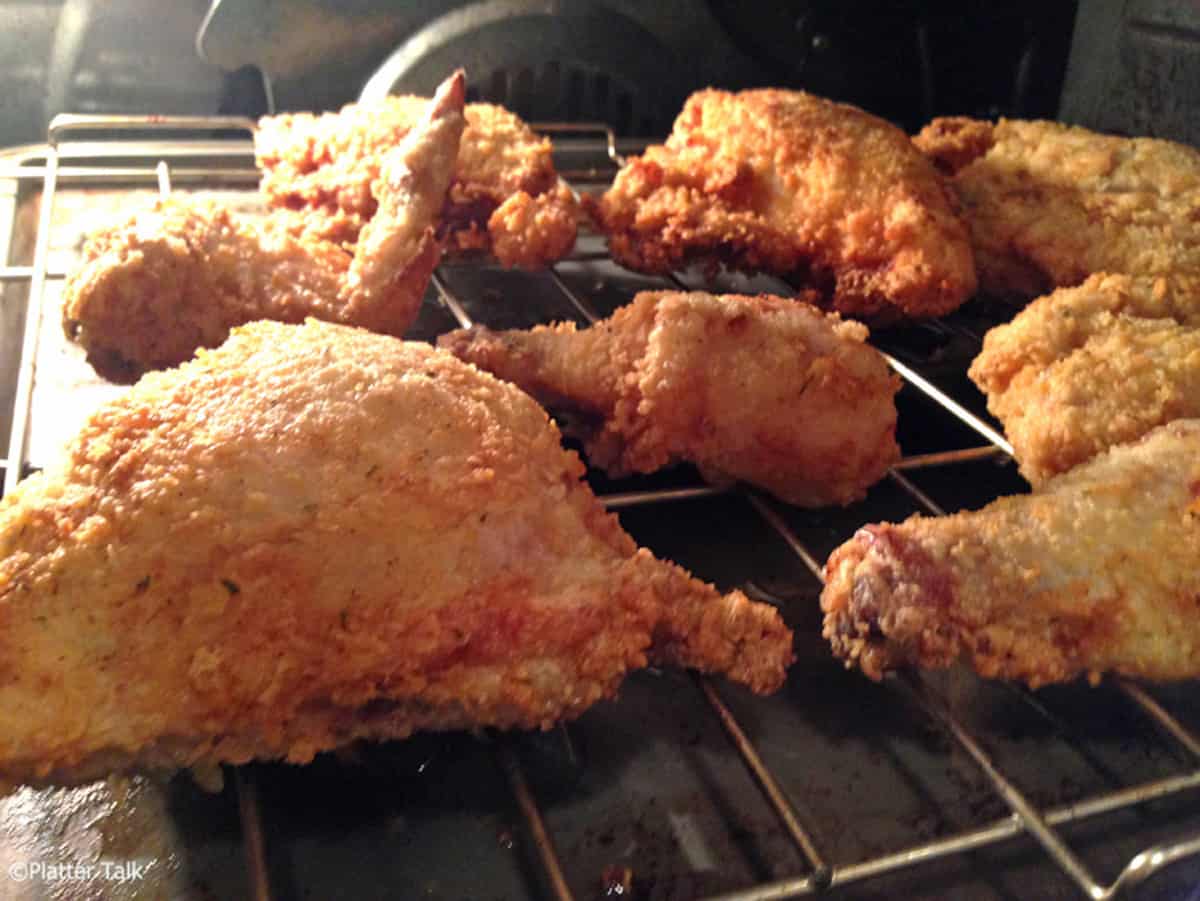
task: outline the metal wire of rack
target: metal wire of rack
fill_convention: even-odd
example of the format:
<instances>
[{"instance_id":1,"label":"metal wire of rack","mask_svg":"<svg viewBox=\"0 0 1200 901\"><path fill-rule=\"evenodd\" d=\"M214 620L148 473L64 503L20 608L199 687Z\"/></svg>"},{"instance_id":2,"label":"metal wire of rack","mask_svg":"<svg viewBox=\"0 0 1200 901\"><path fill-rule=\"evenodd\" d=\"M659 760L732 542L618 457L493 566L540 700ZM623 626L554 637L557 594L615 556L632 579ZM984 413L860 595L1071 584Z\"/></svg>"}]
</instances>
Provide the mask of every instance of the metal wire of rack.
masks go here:
<instances>
[{"instance_id":1,"label":"metal wire of rack","mask_svg":"<svg viewBox=\"0 0 1200 901\"><path fill-rule=\"evenodd\" d=\"M1200 853L1200 835L1190 835L1147 848L1130 858L1113 882L1102 883L1060 836L1061 827L1200 789L1200 739L1145 688L1126 679L1113 679L1121 694L1191 762L1180 773L1089 796L1069 804L1041 809L1020 791L933 686L918 673L906 673L886 680L882 689L919 710L969 756L1011 813L980 826L847 865L830 865L822 851L823 839L809 826L731 708L722 699L707 676L694 676L697 687L786 835L807 863L807 872L710 897L707 901L769 901L817 894L998 845L1022 836L1032 839L1086 898L1117 898L1173 863ZM41 185L32 265L0 265L0 284L28 285L20 358L3 484L6 494L26 472L30 411L46 282L64 278L66 272L48 267L48 250L55 195L60 185L155 185L167 192L173 182L203 186L214 179L249 186L257 182L259 171L244 161L253 151L246 139L212 138L214 131L254 131L250 120L223 117L58 116L49 128L48 145L7 163L0 158L0 180ZM887 474L921 512L940 516L945 511L905 474L951 464L1012 455L1012 448L998 432L909 365L889 355L889 364L906 382L983 439L981 446L904 457ZM574 899L552 836L522 765L503 735L489 741L532 843L545 894L559 901ZM817 580L823 578L820 561L788 524L777 503L743 486L730 489L700 486L604 494L601 499L610 510L661 505L732 491L741 496ZM253 774L239 768L235 777L249 886L256 901L274 898L266 859L268 846ZM565 180L606 178L624 162L612 130L603 125L535 125L547 133L599 136L613 168L563 171ZM465 305L440 270L432 278L439 300L462 327L472 324ZM554 266L547 276L579 315L593 323L600 315ZM1034 693L1014 688L1032 708L1044 713ZM216 165L171 165L182 159L212 159ZM77 165L72 160L113 159L113 165ZM577 253L565 262L585 262L605 255ZM146 135L172 134L171 140L148 140ZM689 287L674 274L670 279L681 288ZM97 138L79 142L80 134Z\"/></svg>"}]
</instances>

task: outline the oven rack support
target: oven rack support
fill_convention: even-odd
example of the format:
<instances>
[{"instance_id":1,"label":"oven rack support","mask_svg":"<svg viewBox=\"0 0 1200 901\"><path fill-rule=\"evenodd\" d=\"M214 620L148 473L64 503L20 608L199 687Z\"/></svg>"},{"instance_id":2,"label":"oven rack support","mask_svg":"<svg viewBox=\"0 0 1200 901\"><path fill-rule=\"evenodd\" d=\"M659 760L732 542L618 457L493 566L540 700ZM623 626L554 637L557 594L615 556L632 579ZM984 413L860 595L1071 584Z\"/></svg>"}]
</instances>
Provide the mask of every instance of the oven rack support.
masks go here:
<instances>
[{"instance_id":1,"label":"oven rack support","mask_svg":"<svg viewBox=\"0 0 1200 901\"><path fill-rule=\"evenodd\" d=\"M921 711L971 757L1012 813L985 825L848 865L830 865L820 853L821 840L803 823L790 799L710 680L699 675L694 680L767 803L810 867L807 873L711 897L706 901L770 901L808 896L1002 843L1024 835L1032 838L1085 897L1101 901L1117 897L1173 863L1200 854L1200 834L1146 848L1130 859L1112 883L1100 883L1058 834L1057 828L1200 789L1200 737L1171 714L1146 688L1123 678L1114 680L1123 694L1158 731L1187 754L1192 765L1182 773L1092 796L1064 806L1040 810L1018 790L935 690L915 672L886 679L884 687ZM0 264L0 283L26 283L27 302L15 404L4 467L4 492L9 492L26 472L29 418L45 284L66 275L47 266L55 193L61 184L157 184L164 193L174 183L203 186L215 181L253 186L261 175L253 164L253 147L245 138L213 138L212 132L254 132L252 120L230 117L92 116L58 115L50 124L47 146L0 162L0 179L41 188L32 266ZM991 457L1012 456L1012 447L994 428L969 412L916 370L889 356L889 364L905 381L976 432L984 443L977 447L907 457L893 466L888 475L921 510L937 516L945 512L905 476L905 472ZM537 801L508 739L497 735L492 743L499 764L532 843L548 897L563 901L574 898ZM816 579L823 579L822 566L780 515L775 502L744 486L731 489L701 485L680 489L615 493L600 498L609 509L674 502L733 490L756 511ZM255 901L270 901L272 894L267 863L267 840L252 770L234 769L249 882ZM534 126L543 133L599 137L614 168L624 164L613 130L604 125L549 123ZM547 275L577 312L593 323L599 316L553 266ZM462 327L472 324L462 303L438 272L432 280L441 302ZM608 178L616 169L563 171L564 178ZM1030 692L1014 688L1037 712L1048 715ZM586 262L607 257L576 253L565 262ZM173 165L179 160L212 159L213 165ZM72 161L113 160L109 165L78 165ZM688 288L676 275L670 277L680 288ZM10 224L0 222L0 237Z\"/></svg>"}]
</instances>

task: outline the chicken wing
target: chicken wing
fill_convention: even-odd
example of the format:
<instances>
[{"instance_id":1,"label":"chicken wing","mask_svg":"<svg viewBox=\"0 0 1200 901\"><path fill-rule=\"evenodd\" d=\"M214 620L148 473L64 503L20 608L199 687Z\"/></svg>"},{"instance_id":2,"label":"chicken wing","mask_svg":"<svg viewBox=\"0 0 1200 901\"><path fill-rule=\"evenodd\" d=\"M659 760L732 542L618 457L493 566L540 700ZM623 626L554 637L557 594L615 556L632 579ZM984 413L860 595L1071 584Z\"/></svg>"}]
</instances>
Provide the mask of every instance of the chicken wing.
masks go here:
<instances>
[{"instance_id":1,"label":"chicken wing","mask_svg":"<svg viewBox=\"0 0 1200 901\"><path fill-rule=\"evenodd\" d=\"M661 274L697 261L779 274L799 284L815 285L834 309L849 316L894 318L942 315L958 307L975 289L975 273L967 232L951 208L949 194L937 172L901 131L864 111L800 92L770 89L732 93L707 89L689 97L667 142L628 162L604 197L590 205L616 259L632 269Z\"/></svg>"},{"instance_id":2,"label":"chicken wing","mask_svg":"<svg viewBox=\"0 0 1200 901\"><path fill-rule=\"evenodd\" d=\"M1099 274L1075 288L1063 288L1033 302L1010 323L991 330L968 374L988 397L988 407L1002 422L1027 480L1036 485L1093 457L1108 447L1139 438L1157 426L1178 418L1200 417L1200 278L1175 278Z\"/></svg>"},{"instance_id":3,"label":"chicken wing","mask_svg":"<svg viewBox=\"0 0 1200 901\"><path fill-rule=\"evenodd\" d=\"M578 411L589 461L615 476L652 471L684 460L694 462L706 477L716 482L740 479L759 485L787 502L808 506L844 504L860 498L896 458L894 395L900 384L880 354L865 343L867 328L799 302L777 297L715 296L703 293L643 292L609 319L580 332L570 323L500 334L478 327L442 335L438 343L458 356L515 383L549 406Z\"/></svg>"},{"instance_id":4,"label":"chicken wing","mask_svg":"<svg viewBox=\"0 0 1200 901\"><path fill-rule=\"evenodd\" d=\"M1025 681L1031 686L1112 672L1159 681L1200 677L1200 572L1194 564L1200 552L1200 420L1180 420L1155 430L1139 443L1117 447L1049 482L1037 494L1000 499L981 511L936 518L914 517L903 523L867 526L831 555L825 568L827 582L821 600L825 615L824 633L835 653L873 678L896 666L947 667L962 655L982 676Z\"/></svg>"},{"instance_id":5,"label":"chicken wing","mask_svg":"<svg viewBox=\"0 0 1200 901\"><path fill-rule=\"evenodd\" d=\"M573 194L558 180L549 139L538 137L520 118L498 106L476 102L465 107L466 123L451 187L442 216L453 248L490 250L503 265L537 270L566 255L575 244L578 210ZM377 204L371 188L386 154L417 122L426 101L418 96L390 97L379 103L347 105L339 113L278 115L261 119L255 137L256 157L265 174L260 188L272 205L306 212L298 227L322 238L352 245L363 225L376 215Z\"/></svg>"},{"instance_id":6,"label":"chicken wing","mask_svg":"<svg viewBox=\"0 0 1200 901\"><path fill-rule=\"evenodd\" d=\"M227 342L174 370L151 374L93 416L60 465L24 480L0 507L0 776L12 780L76 780L124 766L175 767L276 757L296 762L359 738L396 738L424 728L545 727L613 694L624 672L650 660L721 672L761 693L778 688L792 656L791 636L776 611L735 591L725 595L636 546L580 479L585 469L530 397L430 346L312 320L301 326L261 321L236 329Z\"/></svg>"},{"instance_id":7,"label":"chicken wing","mask_svg":"<svg viewBox=\"0 0 1200 901\"><path fill-rule=\"evenodd\" d=\"M82 345L96 370L113 381L131 381L146 370L175 365L189 358L197 348L220 345L233 326L263 317L297 323L309 315L401 336L416 317L431 273L442 253L435 232L463 128L464 79L461 71L442 85L417 127L387 157L372 189L380 204L378 214L364 227L353 257L332 243L290 233L291 216L241 222L212 202L168 199L114 228L92 237L85 248L83 265L70 276L65 287L63 325L68 337Z\"/></svg>"},{"instance_id":8,"label":"chicken wing","mask_svg":"<svg viewBox=\"0 0 1200 901\"><path fill-rule=\"evenodd\" d=\"M996 123L964 118L935 119L913 141L950 174L968 223L983 291L996 295L1037 296L1058 287L1079 285L1087 276L1100 272L1151 275L1200 274L1200 151L1162 139L1114 137L1052 122L1001 120Z\"/></svg>"}]
</instances>

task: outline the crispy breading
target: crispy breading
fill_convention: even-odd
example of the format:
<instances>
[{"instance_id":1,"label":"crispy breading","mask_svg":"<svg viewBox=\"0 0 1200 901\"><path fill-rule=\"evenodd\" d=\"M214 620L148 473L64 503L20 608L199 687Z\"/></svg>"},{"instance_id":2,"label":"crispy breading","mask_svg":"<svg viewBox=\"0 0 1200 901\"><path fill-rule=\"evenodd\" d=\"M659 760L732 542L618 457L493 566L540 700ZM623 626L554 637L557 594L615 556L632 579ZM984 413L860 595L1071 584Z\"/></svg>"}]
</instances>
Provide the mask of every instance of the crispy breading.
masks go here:
<instances>
[{"instance_id":1,"label":"crispy breading","mask_svg":"<svg viewBox=\"0 0 1200 901\"><path fill-rule=\"evenodd\" d=\"M897 457L895 394L900 384L881 355L866 343L867 328L797 301L778 297L644 291L612 317L580 332L571 323L498 333L479 327L442 336L438 343L468 361L513 382L549 406L582 412L579 424L589 461L614 476L653 471L682 461L694 462L711 481L746 480L787 501L807 506L846 504L859 499Z\"/></svg>"},{"instance_id":2,"label":"crispy breading","mask_svg":"<svg viewBox=\"0 0 1200 901\"><path fill-rule=\"evenodd\" d=\"M825 613L824 633L836 654L874 678L897 666L946 667L963 656L985 677L1025 681L1032 686L1113 672L1157 681L1200 677L1200 572L1194 563L1200 554L1200 420L1180 420L1156 430L1139 443L1117 447L1049 482L1035 495L1002 498L980 511L936 518L914 517L903 523L866 526L829 557L821 602Z\"/></svg>"},{"instance_id":3,"label":"crispy breading","mask_svg":"<svg viewBox=\"0 0 1200 901\"><path fill-rule=\"evenodd\" d=\"M1200 278L1139 277L1099 274L1075 288L1063 288L1033 302L1010 323L990 330L968 374L988 397L989 410L1001 420L1025 476L1035 485L1088 459L1108 447L1136 439L1168 421L1200 415Z\"/></svg>"},{"instance_id":4,"label":"crispy breading","mask_svg":"<svg viewBox=\"0 0 1200 901\"><path fill-rule=\"evenodd\" d=\"M486 222L491 251L498 260L507 265L530 269L543 267L566 256L575 244L578 214L574 197L567 185L560 185L555 189L534 197L523 191L512 194L497 207Z\"/></svg>"},{"instance_id":5,"label":"crispy breading","mask_svg":"<svg viewBox=\"0 0 1200 901\"><path fill-rule=\"evenodd\" d=\"M987 153L995 142L995 130L991 122L963 117L942 117L933 120L913 139L918 148L928 155L940 171L950 175Z\"/></svg>"},{"instance_id":6,"label":"crispy breading","mask_svg":"<svg viewBox=\"0 0 1200 901\"><path fill-rule=\"evenodd\" d=\"M665 143L629 160L606 195L590 205L616 259L632 269L661 274L697 261L723 263L738 269L771 272L820 289L831 308L850 316L895 318L943 315L958 307L976 288L974 265L965 226L957 219L942 178L899 129L859 109L795 91L768 89L732 93L708 89L690 96Z\"/></svg>"},{"instance_id":7,"label":"crispy breading","mask_svg":"<svg viewBox=\"0 0 1200 901\"><path fill-rule=\"evenodd\" d=\"M724 595L637 547L581 480L584 468L537 403L516 389L430 346L311 320L300 326L261 321L236 329L225 344L172 371L151 374L91 418L61 464L24 480L0 505L0 777L14 781L77 780L125 766L176 767L274 757L296 762L360 738L399 738L417 730L489 726L543 728L613 694L625 671L655 661L721 672L761 693L779 687L792 656L791 635L775 610L736 591Z\"/></svg>"},{"instance_id":8,"label":"crispy breading","mask_svg":"<svg viewBox=\"0 0 1200 901\"><path fill-rule=\"evenodd\" d=\"M1200 151L1168 140L1109 136L1053 122L1000 119L996 124L965 118L936 119L913 139L918 147L954 173L950 183L959 195L975 251L981 287L988 294L1033 297L1058 287L1078 285L1088 276L1100 272L1146 275L1200 274Z\"/></svg>"},{"instance_id":9,"label":"crispy breading","mask_svg":"<svg viewBox=\"0 0 1200 901\"><path fill-rule=\"evenodd\" d=\"M474 103L466 106L466 125L443 218L452 246L465 250L490 250L503 265L537 270L568 254L575 242L578 212L574 197L558 180L549 139L537 136L519 117L497 105ZM305 212L293 224L313 235L352 245L363 225L375 215L376 203L370 189L385 154L414 126L426 101L421 97L399 96L368 104L352 104L333 114L292 113L262 118L255 136L256 160L265 173L260 188L271 204Z\"/></svg>"},{"instance_id":10,"label":"crispy breading","mask_svg":"<svg viewBox=\"0 0 1200 901\"><path fill-rule=\"evenodd\" d=\"M260 318L300 323L307 315L401 336L416 318L429 278L442 253L435 233L463 130L464 77L460 71L446 81L406 139L389 153L371 190L380 201L379 212L363 230L353 256L330 242L291 233L292 214L240 221L219 205L199 199L168 199L93 237L85 244L83 264L70 275L64 289L63 326L68 337L82 345L96 370L114 381L131 381L146 370L179 364L199 348L220 345L233 326Z\"/></svg>"}]
</instances>

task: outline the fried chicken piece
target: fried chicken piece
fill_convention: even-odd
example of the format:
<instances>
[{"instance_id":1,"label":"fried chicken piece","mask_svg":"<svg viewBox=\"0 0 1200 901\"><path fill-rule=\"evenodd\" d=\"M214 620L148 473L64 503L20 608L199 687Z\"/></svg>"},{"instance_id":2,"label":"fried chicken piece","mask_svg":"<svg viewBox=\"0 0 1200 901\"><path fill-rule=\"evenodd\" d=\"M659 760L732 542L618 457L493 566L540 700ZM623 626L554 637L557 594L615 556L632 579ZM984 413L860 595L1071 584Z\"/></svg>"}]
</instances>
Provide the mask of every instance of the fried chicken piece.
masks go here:
<instances>
[{"instance_id":1,"label":"fried chicken piece","mask_svg":"<svg viewBox=\"0 0 1200 901\"><path fill-rule=\"evenodd\" d=\"M610 318L580 332L569 322L527 331L492 332L480 326L443 335L438 343L458 356L516 384L547 405L583 413L581 427L589 461L614 476L653 471L685 460L695 463L706 478L723 483L737 478L760 486L787 502L807 506L846 504L860 498L898 456L894 395L900 384L881 355L865 343L867 328L789 298L644 291Z\"/></svg>"},{"instance_id":2,"label":"fried chicken piece","mask_svg":"<svg viewBox=\"0 0 1200 901\"><path fill-rule=\"evenodd\" d=\"M974 265L965 226L957 219L941 177L900 130L862 110L800 92L771 89L731 93L708 89L690 96L667 141L628 161L607 193L589 208L608 237L612 255L628 268L662 274L697 261L774 273L821 289L829 305L848 316L887 318L936 316L955 310L976 288Z\"/></svg>"},{"instance_id":3,"label":"fried chicken piece","mask_svg":"<svg viewBox=\"0 0 1200 901\"><path fill-rule=\"evenodd\" d=\"M537 270L567 255L575 244L578 213L575 197L557 178L549 138L540 138L519 117L501 107L476 102L465 107L466 122L452 184L442 216L452 245L462 250L490 250L503 265ZM416 123L426 102L420 97L400 96L369 104L350 104L337 113L280 115L262 118L255 136L256 160L265 173L260 188L272 205L307 212L299 226L311 234L353 245L361 228L376 214L377 203L370 189L385 155Z\"/></svg>"},{"instance_id":4,"label":"fried chicken piece","mask_svg":"<svg viewBox=\"0 0 1200 901\"><path fill-rule=\"evenodd\" d=\"M995 130L991 122L963 117L940 117L926 125L913 141L931 160L940 171L951 176L967 165L988 152L995 142Z\"/></svg>"},{"instance_id":5,"label":"fried chicken piece","mask_svg":"<svg viewBox=\"0 0 1200 901\"><path fill-rule=\"evenodd\" d=\"M178 767L279 757L296 763L356 739L400 738L416 730L547 726L613 694L624 673L651 660L723 673L761 693L779 688L792 655L791 635L776 611L735 591L725 595L636 546L580 479L585 471L540 407L520 391L429 346L311 320L302 326L261 321L236 329L227 342L172 371L153 373L92 417L61 464L22 482L0 505L0 776L15 781L82 780L117 767Z\"/></svg>"},{"instance_id":6,"label":"fried chicken piece","mask_svg":"<svg viewBox=\"0 0 1200 901\"><path fill-rule=\"evenodd\" d=\"M1037 494L999 499L981 511L936 518L913 517L902 524L868 525L829 557L821 602L825 613L824 633L837 655L877 680L886 669L909 664L930 668L945 667L964 656L984 677L1023 681L1033 686L1110 672L1160 681L1200 677L1200 618L1196 617L1200 578L1195 562L1200 552L1200 420L1180 420L1155 430L1139 443L1117 447L1051 481Z\"/></svg>"},{"instance_id":7,"label":"fried chicken piece","mask_svg":"<svg viewBox=\"0 0 1200 901\"><path fill-rule=\"evenodd\" d=\"M364 229L353 257L332 243L289 233L291 215L241 222L220 206L206 201L169 199L115 227L92 237L84 248L84 264L67 279L62 324L68 337L82 345L96 371L113 381L131 381L147 370L175 365L189 358L197 348L220 345L232 327L261 317L296 323L309 316L402 335L416 318L430 276L442 253L435 231L463 128L464 77L460 71L441 86L417 127L388 156L372 189L380 202L379 212Z\"/></svg>"},{"instance_id":8,"label":"fried chicken piece","mask_svg":"<svg viewBox=\"0 0 1200 901\"><path fill-rule=\"evenodd\" d=\"M993 329L985 337L983 348L968 374L987 395L989 410L1001 420L1027 480L1036 485L1089 459L1109 447L1137 439L1159 425L1181 418L1200 417L1200 277L1154 277L1098 274L1077 287L1060 289L1033 302L1010 323Z\"/></svg>"},{"instance_id":9,"label":"fried chicken piece","mask_svg":"<svg viewBox=\"0 0 1200 901\"><path fill-rule=\"evenodd\" d=\"M970 230L982 289L990 294L1034 297L1058 287L1077 285L1090 275L1101 272L1147 275L1200 274L1200 151L1162 139L1116 137L1047 121L1000 120L997 124L966 118L935 119L913 141L952 175L951 184L959 196Z\"/></svg>"}]
</instances>

